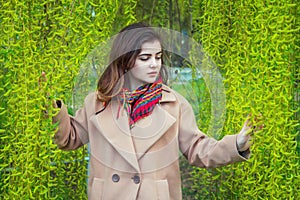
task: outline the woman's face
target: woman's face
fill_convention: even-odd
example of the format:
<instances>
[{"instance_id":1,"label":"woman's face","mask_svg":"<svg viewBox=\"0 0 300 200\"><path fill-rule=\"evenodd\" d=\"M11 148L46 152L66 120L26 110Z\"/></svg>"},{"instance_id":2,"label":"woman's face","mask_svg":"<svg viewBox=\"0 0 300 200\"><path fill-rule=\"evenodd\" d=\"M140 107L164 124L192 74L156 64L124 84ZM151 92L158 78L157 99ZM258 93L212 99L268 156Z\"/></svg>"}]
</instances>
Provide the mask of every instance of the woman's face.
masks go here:
<instances>
[{"instance_id":1,"label":"woman's face","mask_svg":"<svg viewBox=\"0 0 300 200\"><path fill-rule=\"evenodd\" d=\"M162 62L162 50L160 42L157 40L155 40L150 42L146 42L142 45L140 54L136 58L134 67L128 72L129 79L130 81L130 86L132 90L133 90L142 85L155 82L159 74L161 68Z\"/></svg>"}]
</instances>

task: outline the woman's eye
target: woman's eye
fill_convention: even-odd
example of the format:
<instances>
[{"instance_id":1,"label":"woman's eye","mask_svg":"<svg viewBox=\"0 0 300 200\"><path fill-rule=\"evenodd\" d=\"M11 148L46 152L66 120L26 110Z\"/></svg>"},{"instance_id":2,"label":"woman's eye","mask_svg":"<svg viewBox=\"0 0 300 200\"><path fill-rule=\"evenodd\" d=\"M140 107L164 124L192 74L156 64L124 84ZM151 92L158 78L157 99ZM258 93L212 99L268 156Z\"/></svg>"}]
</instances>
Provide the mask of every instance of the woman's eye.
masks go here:
<instances>
[{"instance_id":1,"label":"woman's eye","mask_svg":"<svg viewBox=\"0 0 300 200\"><path fill-rule=\"evenodd\" d=\"M140 57L140 60L145 61L146 61L150 58L148 57Z\"/></svg>"},{"instance_id":2,"label":"woman's eye","mask_svg":"<svg viewBox=\"0 0 300 200\"><path fill-rule=\"evenodd\" d=\"M160 60L161 59L161 55L160 57L156 57L157 60Z\"/></svg>"}]
</instances>

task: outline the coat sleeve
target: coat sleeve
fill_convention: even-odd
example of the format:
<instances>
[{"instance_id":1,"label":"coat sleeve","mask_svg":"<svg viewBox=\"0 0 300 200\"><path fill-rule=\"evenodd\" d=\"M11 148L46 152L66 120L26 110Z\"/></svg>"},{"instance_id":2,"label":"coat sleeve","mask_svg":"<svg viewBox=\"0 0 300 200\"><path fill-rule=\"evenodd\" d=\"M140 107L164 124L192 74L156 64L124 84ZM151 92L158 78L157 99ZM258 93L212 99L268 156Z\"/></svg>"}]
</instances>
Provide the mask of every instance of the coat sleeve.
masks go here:
<instances>
[{"instance_id":1,"label":"coat sleeve","mask_svg":"<svg viewBox=\"0 0 300 200\"><path fill-rule=\"evenodd\" d=\"M65 150L71 150L76 149L82 146L87 143L88 143L89 140L88 135L88 124L86 108L86 102L83 108L79 109L76 113L74 117L69 115L67 111L67 106L61 101L59 101L60 106L60 109L57 115L52 118L53 123L58 123L58 127L57 131L54 136L54 141L58 146L60 149Z\"/></svg>"},{"instance_id":2,"label":"coat sleeve","mask_svg":"<svg viewBox=\"0 0 300 200\"><path fill-rule=\"evenodd\" d=\"M190 164L200 167L210 168L211 167L218 167L233 163L247 160L249 157L249 153L244 157L238 152L236 144L237 135L226 135L223 139L219 141L206 135L198 129L193 111L191 105L183 97L179 95L179 98L181 102L180 114L179 119L179 142L180 148L182 152L188 160Z\"/></svg>"}]
</instances>

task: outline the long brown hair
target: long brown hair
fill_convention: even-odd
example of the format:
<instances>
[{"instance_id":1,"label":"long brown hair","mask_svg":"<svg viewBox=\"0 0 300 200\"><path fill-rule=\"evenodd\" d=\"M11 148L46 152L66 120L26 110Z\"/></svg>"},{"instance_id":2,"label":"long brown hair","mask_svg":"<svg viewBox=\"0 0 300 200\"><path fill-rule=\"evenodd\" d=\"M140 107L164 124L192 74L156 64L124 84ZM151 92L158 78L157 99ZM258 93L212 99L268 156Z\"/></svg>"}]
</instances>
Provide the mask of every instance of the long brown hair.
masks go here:
<instances>
[{"instance_id":1,"label":"long brown hair","mask_svg":"<svg viewBox=\"0 0 300 200\"><path fill-rule=\"evenodd\" d=\"M147 25L143 23L134 23L122 29L119 33L115 38L110 52L109 62L108 66L100 77L98 81L97 91L97 95L99 100L104 102L108 102L121 91L124 83L123 77L126 72L133 68L135 61L137 57L141 51L141 46L146 42L151 42L157 39L160 43L163 51L163 44L160 36L154 29ZM164 65L164 60L162 55L162 64L160 72L160 76L165 84L168 78L167 71Z\"/></svg>"}]
</instances>

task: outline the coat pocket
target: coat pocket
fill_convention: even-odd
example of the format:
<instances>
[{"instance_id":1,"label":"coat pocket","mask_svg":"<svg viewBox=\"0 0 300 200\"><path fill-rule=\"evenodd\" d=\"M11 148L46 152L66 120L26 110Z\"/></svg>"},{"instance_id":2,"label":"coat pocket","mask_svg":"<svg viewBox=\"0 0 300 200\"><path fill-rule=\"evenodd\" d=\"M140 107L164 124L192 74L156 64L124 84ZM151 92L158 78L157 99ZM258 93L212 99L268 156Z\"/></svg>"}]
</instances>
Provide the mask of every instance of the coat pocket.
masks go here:
<instances>
[{"instance_id":1,"label":"coat pocket","mask_svg":"<svg viewBox=\"0 0 300 200\"><path fill-rule=\"evenodd\" d=\"M89 200L102 200L103 198L103 193L104 179L96 178L94 178L93 181L92 185L90 189L91 189L90 193L90 197Z\"/></svg>"},{"instance_id":2,"label":"coat pocket","mask_svg":"<svg viewBox=\"0 0 300 200\"><path fill-rule=\"evenodd\" d=\"M159 200L168 200L170 199L169 190L169 185L167 180L157 180L156 182L157 198Z\"/></svg>"}]
</instances>

